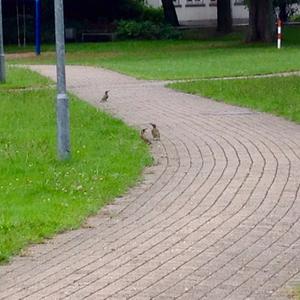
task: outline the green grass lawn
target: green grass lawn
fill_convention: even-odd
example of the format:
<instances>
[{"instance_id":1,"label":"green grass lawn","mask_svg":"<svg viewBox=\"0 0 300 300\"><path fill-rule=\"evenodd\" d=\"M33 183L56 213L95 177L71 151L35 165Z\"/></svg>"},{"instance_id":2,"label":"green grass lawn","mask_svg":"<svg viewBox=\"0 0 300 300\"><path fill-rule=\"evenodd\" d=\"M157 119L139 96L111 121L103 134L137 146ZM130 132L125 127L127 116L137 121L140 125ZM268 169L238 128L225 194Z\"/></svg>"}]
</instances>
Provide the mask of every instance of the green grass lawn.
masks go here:
<instances>
[{"instance_id":1,"label":"green grass lawn","mask_svg":"<svg viewBox=\"0 0 300 300\"><path fill-rule=\"evenodd\" d=\"M20 72L20 68L10 67L6 70L6 83L0 85L0 92L7 91L11 90L12 89L35 88L43 88L53 85L53 82L52 82L48 79L39 75L38 74L27 69L22 69Z\"/></svg>"},{"instance_id":2,"label":"green grass lawn","mask_svg":"<svg viewBox=\"0 0 300 300\"><path fill-rule=\"evenodd\" d=\"M196 82L175 83L170 85L170 87L190 93L197 94L235 105L246 107L264 112L268 112L276 115L285 117L287 119L300 123L300 76L290 76L288 77L258 78L242 80L238 79L230 80L194 81Z\"/></svg>"},{"instance_id":3,"label":"green grass lawn","mask_svg":"<svg viewBox=\"0 0 300 300\"><path fill-rule=\"evenodd\" d=\"M56 158L55 90L49 87L50 81L30 71L16 68L9 68L7 74L7 83L0 85L0 109L1 113L0 124L0 262L6 262L10 256L19 252L22 248L30 243L39 242L44 238L67 229L76 228L89 215L97 212L99 208L116 196L120 195L140 177L143 167L151 163L151 158L146 146L140 139L137 131L126 126L122 121L112 118L106 114L98 111L93 107L73 97L70 100L72 160L65 162L59 162ZM46 87L35 90L24 90L19 87Z\"/></svg>"},{"instance_id":4,"label":"green grass lawn","mask_svg":"<svg viewBox=\"0 0 300 300\"><path fill-rule=\"evenodd\" d=\"M137 180L143 167L151 162L146 146L141 142L136 131L127 127L121 121L116 120L73 97L70 102L72 137L72 159L65 163L60 163L56 160L55 117L54 107L55 89L49 80L27 70L9 67L7 74L7 83L0 85L0 193L0 262L6 261L13 254L29 243L39 241L65 229L78 227L87 215L95 212L109 200L122 193ZM67 63L72 64L81 64L101 66L141 78L152 79L181 79L245 75L300 70L300 27L287 29L283 49L277 50L275 45L247 44L241 42L241 36L234 34L214 40L148 41L133 41L87 44L67 44ZM171 84L171 87L192 93L196 93L222 101L280 115L300 123L300 77L287 77L285 78L264 78L247 80L209 81L201 81ZM40 57L10 58L8 64L23 63L37 64L46 63L54 63L53 45L43 47L45 51ZM14 52L16 47L7 47L7 52ZM25 87L39 88L31 90Z\"/></svg>"},{"instance_id":5,"label":"green grass lawn","mask_svg":"<svg viewBox=\"0 0 300 300\"><path fill-rule=\"evenodd\" d=\"M300 70L300 27L290 27L285 29L285 39L281 50L276 49L276 44L271 45L253 44L245 44L241 35L233 34L213 40L190 40L168 41L131 41L87 44L68 44L66 50L66 59L68 64L75 64L101 66L140 78L151 79L182 79L260 74L289 71ZM36 64L55 63L54 45L44 45L44 51L40 57L16 58L8 59L9 63L25 63ZM16 52L16 47L7 47L8 52Z\"/></svg>"},{"instance_id":6,"label":"green grass lawn","mask_svg":"<svg viewBox=\"0 0 300 300\"><path fill-rule=\"evenodd\" d=\"M300 300L300 286L298 287L296 287L288 291L288 295L289 299L294 300Z\"/></svg>"},{"instance_id":7,"label":"green grass lawn","mask_svg":"<svg viewBox=\"0 0 300 300\"><path fill-rule=\"evenodd\" d=\"M296 292L296 299L300 300L300 287L299 287Z\"/></svg>"}]
</instances>

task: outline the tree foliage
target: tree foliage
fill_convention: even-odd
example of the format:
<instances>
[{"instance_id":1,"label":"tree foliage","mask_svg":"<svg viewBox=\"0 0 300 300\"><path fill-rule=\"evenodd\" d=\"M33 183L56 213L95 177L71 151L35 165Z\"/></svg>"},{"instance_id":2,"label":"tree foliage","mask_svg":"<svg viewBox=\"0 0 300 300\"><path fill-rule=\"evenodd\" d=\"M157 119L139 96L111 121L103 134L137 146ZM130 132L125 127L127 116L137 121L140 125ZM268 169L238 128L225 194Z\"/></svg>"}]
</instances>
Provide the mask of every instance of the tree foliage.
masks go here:
<instances>
[{"instance_id":1,"label":"tree foliage","mask_svg":"<svg viewBox=\"0 0 300 300\"><path fill-rule=\"evenodd\" d=\"M299 4L300 2L300 0L273 0L273 6L279 8L279 17L282 21L286 22L290 16L291 16L298 10L293 7L293 4Z\"/></svg>"}]
</instances>

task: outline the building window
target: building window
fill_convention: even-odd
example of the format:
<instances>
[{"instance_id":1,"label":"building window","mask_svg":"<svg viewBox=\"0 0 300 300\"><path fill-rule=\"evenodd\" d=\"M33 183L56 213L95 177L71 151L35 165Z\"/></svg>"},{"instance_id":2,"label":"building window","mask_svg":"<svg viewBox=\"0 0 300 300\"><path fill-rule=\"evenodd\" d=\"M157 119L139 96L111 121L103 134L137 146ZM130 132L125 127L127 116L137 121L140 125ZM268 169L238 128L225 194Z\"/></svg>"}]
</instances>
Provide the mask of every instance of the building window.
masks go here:
<instances>
[{"instance_id":1,"label":"building window","mask_svg":"<svg viewBox=\"0 0 300 300\"><path fill-rule=\"evenodd\" d=\"M186 0L186 4L187 8L189 6L205 6L204 0Z\"/></svg>"},{"instance_id":2,"label":"building window","mask_svg":"<svg viewBox=\"0 0 300 300\"><path fill-rule=\"evenodd\" d=\"M235 0L234 3L234 5L246 5L245 0Z\"/></svg>"},{"instance_id":3,"label":"building window","mask_svg":"<svg viewBox=\"0 0 300 300\"><path fill-rule=\"evenodd\" d=\"M217 6L217 0L210 0L209 6Z\"/></svg>"}]
</instances>

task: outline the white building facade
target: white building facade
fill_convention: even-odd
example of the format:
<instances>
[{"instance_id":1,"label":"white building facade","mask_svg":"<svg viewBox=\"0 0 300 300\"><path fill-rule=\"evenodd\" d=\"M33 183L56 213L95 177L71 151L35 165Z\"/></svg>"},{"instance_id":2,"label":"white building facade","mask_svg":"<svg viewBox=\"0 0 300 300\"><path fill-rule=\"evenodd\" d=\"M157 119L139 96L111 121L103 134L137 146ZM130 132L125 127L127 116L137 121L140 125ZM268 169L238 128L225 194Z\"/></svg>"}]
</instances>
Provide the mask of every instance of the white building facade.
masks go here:
<instances>
[{"instance_id":1,"label":"white building facade","mask_svg":"<svg viewBox=\"0 0 300 300\"><path fill-rule=\"evenodd\" d=\"M182 25L212 25L216 24L217 16L217 0L173 0L176 10L179 22ZM236 24L248 24L249 14L248 9L245 4L245 0L231 0L233 23ZM161 7L161 0L146 0L147 4L154 7Z\"/></svg>"}]
</instances>

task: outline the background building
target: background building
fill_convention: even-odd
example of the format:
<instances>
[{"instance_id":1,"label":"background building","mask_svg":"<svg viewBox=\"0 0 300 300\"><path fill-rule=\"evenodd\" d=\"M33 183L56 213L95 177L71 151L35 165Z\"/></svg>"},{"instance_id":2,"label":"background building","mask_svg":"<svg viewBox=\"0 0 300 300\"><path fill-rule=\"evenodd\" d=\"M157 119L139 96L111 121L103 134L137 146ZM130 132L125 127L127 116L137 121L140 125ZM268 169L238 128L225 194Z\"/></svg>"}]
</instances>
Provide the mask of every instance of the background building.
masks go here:
<instances>
[{"instance_id":1,"label":"background building","mask_svg":"<svg viewBox=\"0 0 300 300\"><path fill-rule=\"evenodd\" d=\"M217 0L173 0L176 10L178 18L180 25L200 25L207 26L216 24L217 16ZM233 24L248 24L249 12L244 0L231 0L232 10ZM156 7L161 7L161 0L146 0L147 4Z\"/></svg>"}]
</instances>

